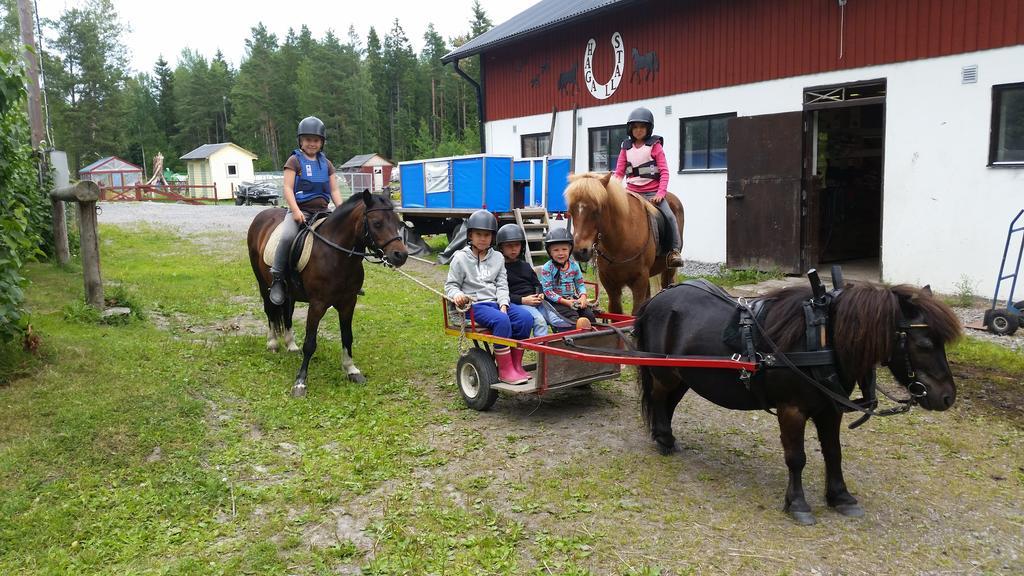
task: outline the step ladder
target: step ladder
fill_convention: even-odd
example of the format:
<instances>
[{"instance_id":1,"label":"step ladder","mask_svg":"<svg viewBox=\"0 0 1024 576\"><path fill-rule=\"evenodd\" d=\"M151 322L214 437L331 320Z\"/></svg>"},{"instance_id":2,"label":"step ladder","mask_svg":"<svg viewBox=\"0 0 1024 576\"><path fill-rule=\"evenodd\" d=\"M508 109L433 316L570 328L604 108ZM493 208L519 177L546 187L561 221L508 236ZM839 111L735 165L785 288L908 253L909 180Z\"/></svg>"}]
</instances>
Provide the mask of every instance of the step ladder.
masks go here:
<instances>
[{"instance_id":1,"label":"step ladder","mask_svg":"<svg viewBox=\"0 0 1024 576\"><path fill-rule=\"evenodd\" d=\"M533 257L534 252L545 255L544 246L544 240L547 234L549 226L548 212L542 208L514 208L515 222L524 230L526 236L525 251L525 258L532 266L534 262Z\"/></svg>"}]
</instances>

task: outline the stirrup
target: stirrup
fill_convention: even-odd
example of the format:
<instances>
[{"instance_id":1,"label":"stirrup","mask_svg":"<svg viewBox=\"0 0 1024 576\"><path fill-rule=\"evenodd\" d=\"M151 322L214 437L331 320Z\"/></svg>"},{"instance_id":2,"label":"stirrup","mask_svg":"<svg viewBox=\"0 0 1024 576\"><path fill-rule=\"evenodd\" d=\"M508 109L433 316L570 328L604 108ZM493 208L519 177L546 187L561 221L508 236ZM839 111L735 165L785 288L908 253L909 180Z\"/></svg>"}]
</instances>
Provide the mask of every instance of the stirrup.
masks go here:
<instances>
[{"instance_id":1,"label":"stirrup","mask_svg":"<svg viewBox=\"0 0 1024 576\"><path fill-rule=\"evenodd\" d=\"M282 274L273 274L268 297L271 303L276 306L280 306L285 302L286 296L286 287Z\"/></svg>"}]
</instances>

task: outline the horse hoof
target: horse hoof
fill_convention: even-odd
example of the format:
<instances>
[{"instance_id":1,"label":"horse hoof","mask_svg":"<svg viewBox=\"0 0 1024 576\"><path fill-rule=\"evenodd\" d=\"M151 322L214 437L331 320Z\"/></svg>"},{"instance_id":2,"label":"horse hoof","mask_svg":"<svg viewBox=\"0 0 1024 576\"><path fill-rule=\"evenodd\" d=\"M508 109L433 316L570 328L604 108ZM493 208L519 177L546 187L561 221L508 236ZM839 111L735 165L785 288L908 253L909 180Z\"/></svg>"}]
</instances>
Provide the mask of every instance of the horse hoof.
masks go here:
<instances>
[{"instance_id":1,"label":"horse hoof","mask_svg":"<svg viewBox=\"0 0 1024 576\"><path fill-rule=\"evenodd\" d=\"M668 445L663 444L658 441L657 446L658 452L663 456L668 456L672 454L677 451L675 443Z\"/></svg>"},{"instance_id":2,"label":"horse hoof","mask_svg":"<svg viewBox=\"0 0 1024 576\"><path fill-rule=\"evenodd\" d=\"M305 384L295 384L291 390L291 397L296 398L305 397L307 389Z\"/></svg>"},{"instance_id":3,"label":"horse hoof","mask_svg":"<svg viewBox=\"0 0 1024 576\"><path fill-rule=\"evenodd\" d=\"M293 353L300 352L301 348L297 346L297 345L293 343L288 346L287 349L288 352Z\"/></svg>"},{"instance_id":4,"label":"horse hoof","mask_svg":"<svg viewBox=\"0 0 1024 576\"><path fill-rule=\"evenodd\" d=\"M267 351L273 353L277 353L278 351L278 346L276 343L270 344L272 343L268 343L266 346Z\"/></svg>"},{"instance_id":5,"label":"horse hoof","mask_svg":"<svg viewBox=\"0 0 1024 576\"><path fill-rule=\"evenodd\" d=\"M816 520L812 512L804 511L795 511L791 510L787 512L793 520L798 524L804 526L808 526L816 524Z\"/></svg>"},{"instance_id":6,"label":"horse hoof","mask_svg":"<svg viewBox=\"0 0 1024 576\"><path fill-rule=\"evenodd\" d=\"M842 504L833 506L834 510L844 516L858 518L863 517L865 513L862 507L856 503L851 504Z\"/></svg>"},{"instance_id":7,"label":"horse hoof","mask_svg":"<svg viewBox=\"0 0 1024 576\"><path fill-rule=\"evenodd\" d=\"M366 378L360 373L356 372L357 373L352 373L348 374L348 378L350 381L358 384L362 384L366 382Z\"/></svg>"}]
</instances>

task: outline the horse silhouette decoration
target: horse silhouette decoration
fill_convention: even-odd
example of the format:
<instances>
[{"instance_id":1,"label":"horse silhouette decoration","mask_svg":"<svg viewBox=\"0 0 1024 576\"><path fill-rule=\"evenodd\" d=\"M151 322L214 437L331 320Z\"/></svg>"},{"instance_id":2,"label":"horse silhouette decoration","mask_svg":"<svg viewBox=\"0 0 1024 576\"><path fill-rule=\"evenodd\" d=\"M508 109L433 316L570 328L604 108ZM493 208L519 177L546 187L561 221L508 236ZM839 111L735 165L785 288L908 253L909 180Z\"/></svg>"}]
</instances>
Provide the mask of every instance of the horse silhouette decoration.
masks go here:
<instances>
[{"instance_id":1,"label":"horse silhouette decoration","mask_svg":"<svg viewBox=\"0 0 1024 576\"><path fill-rule=\"evenodd\" d=\"M803 439L808 418L816 427L825 466L825 500L828 506L846 516L862 516L864 510L847 489L841 466L840 427L843 407L854 408L848 397L855 383L873 382L876 364L887 365L896 381L908 390L905 410L913 402L925 409L943 411L953 406L957 389L945 355L945 345L961 336L960 322L950 308L925 289L904 285L891 287L868 283L854 283L818 305L828 310L826 330L812 333L807 328L815 323L804 319L813 294L810 288L787 288L767 295L763 300L766 311L756 326L757 355L788 358L809 357L811 334L827 334L832 352L826 363L830 378L814 378L815 366L778 365L760 370L746 382L733 370L641 367L638 372L642 413L660 453L670 454L676 446L671 427L674 410L689 390L720 406L732 410L775 409L789 478L783 509L801 525L816 522L805 497L801 475L806 462ZM738 312L737 303L712 285L688 281L658 293L641 308L634 326L638 351L673 356L732 356L737 350L723 338L728 326L734 326ZM830 392L822 383L833 383L840 392ZM689 445L701 440L689 438Z\"/></svg>"},{"instance_id":2,"label":"horse silhouette decoration","mask_svg":"<svg viewBox=\"0 0 1024 576\"><path fill-rule=\"evenodd\" d=\"M572 222L574 242L574 255L579 262L586 262L596 258L599 279L608 294L610 312L622 313L622 289L629 286L633 299L632 313L635 314L640 305L650 297L650 277L660 275L662 288L672 284L676 270L667 266L655 230L661 217L657 209L646 200L635 194L627 192L620 181L609 174L586 173L572 176L565 192L568 211ZM681 238L684 225L684 212L681 202L673 193L665 197L676 216Z\"/></svg>"},{"instance_id":3,"label":"horse silhouette decoration","mask_svg":"<svg viewBox=\"0 0 1024 576\"><path fill-rule=\"evenodd\" d=\"M289 351L297 351L291 330L295 301L304 301L309 303L303 347L303 359L292 388L292 396L305 396L308 365L317 345L317 332L320 321L328 308L335 307L339 316L342 345L342 366L350 380L359 383L366 381L353 359L353 341L352 322L357 296L364 279L363 261L366 256L376 256L396 267L403 265L408 257L408 251L399 233L400 223L388 198L365 191L351 197L335 209L315 231L308 263L297 276L298 281L290 281L286 302L278 307L269 300L270 272L263 256L267 243L275 229L290 212L277 208L265 209L255 217L249 228L247 242L251 266L256 277L269 325L267 350L277 351L282 340Z\"/></svg>"},{"instance_id":4,"label":"horse silhouette decoration","mask_svg":"<svg viewBox=\"0 0 1024 576\"><path fill-rule=\"evenodd\" d=\"M573 64L573 67L566 71L560 73L558 83L558 91L567 94L571 94L578 89L578 84L577 80L578 72L578 62ZM573 90L569 90L571 86Z\"/></svg>"},{"instance_id":5,"label":"horse silhouette decoration","mask_svg":"<svg viewBox=\"0 0 1024 576\"><path fill-rule=\"evenodd\" d=\"M637 82L646 81L654 79L659 71L659 62L655 51L648 52L645 54L641 55L638 49L634 47L631 53L633 64L633 71L630 77L631 83L635 77Z\"/></svg>"}]
</instances>

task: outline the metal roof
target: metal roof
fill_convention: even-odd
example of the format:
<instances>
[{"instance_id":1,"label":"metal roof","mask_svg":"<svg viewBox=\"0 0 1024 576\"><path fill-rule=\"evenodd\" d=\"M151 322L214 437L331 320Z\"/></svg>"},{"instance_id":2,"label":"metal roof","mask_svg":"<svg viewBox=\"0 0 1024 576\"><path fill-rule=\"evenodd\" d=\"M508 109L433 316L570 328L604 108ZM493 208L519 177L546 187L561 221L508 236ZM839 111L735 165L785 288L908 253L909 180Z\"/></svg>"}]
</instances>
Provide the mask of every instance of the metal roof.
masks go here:
<instances>
[{"instance_id":1,"label":"metal roof","mask_svg":"<svg viewBox=\"0 0 1024 576\"><path fill-rule=\"evenodd\" d=\"M227 143L206 144L195 149L180 157L180 159L187 160L199 160L208 158L223 148L230 146L237 148L241 151L256 158L257 156L251 152L231 142L225 142Z\"/></svg>"},{"instance_id":2,"label":"metal roof","mask_svg":"<svg viewBox=\"0 0 1024 576\"><path fill-rule=\"evenodd\" d=\"M586 16L591 16L601 11L622 6L639 0L542 0L526 10L457 48L443 57L442 62L447 63L478 54L490 49L517 41L527 36L540 33L556 27L563 26Z\"/></svg>"},{"instance_id":3,"label":"metal roof","mask_svg":"<svg viewBox=\"0 0 1024 576\"><path fill-rule=\"evenodd\" d=\"M109 156L100 159L80 169L78 173L107 172L132 172L136 171L141 172L142 168L128 162L116 156Z\"/></svg>"},{"instance_id":4,"label":"metal roof","mask_svg":"<svg viewBox=\"0 0 1024 576\"><path fill-rule=\"evenodd\" d=\"M339 167L342 168L356 168L361 167L374 157L377 155L373 153L368 154L356 155Z\"/></svg>"}]
</instances>

